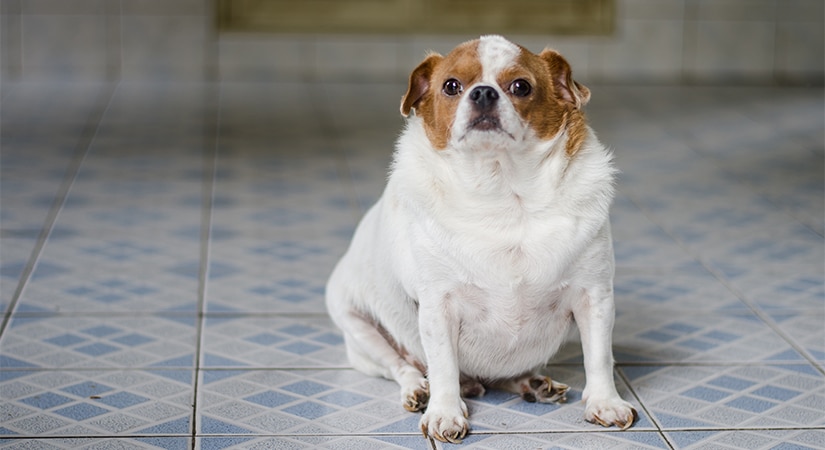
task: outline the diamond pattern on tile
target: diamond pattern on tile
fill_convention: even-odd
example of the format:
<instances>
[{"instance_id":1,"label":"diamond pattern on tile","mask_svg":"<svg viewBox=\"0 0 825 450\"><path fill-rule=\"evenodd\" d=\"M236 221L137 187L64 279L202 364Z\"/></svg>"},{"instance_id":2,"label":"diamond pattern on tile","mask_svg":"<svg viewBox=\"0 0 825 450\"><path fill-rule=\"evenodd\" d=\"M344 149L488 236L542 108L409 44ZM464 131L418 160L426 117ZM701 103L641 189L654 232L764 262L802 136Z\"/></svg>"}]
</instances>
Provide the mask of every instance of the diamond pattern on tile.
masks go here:
<instances>
[{"instance_id":1,"label":"diamond pattern on tile","mask_svg":"<svg viewBox=\"0 0 825 450\"><path fill-rule=\"evenodd\" d=\"M350 370L316 371L245 370L229 371L204 370L200 401L202 414L235 430L234 435L241 429L267 433L273 432L298 434L311 433L304 429L311 424L326 424L333 433L340 433L344 427L349 432L364 431L375 428L378 423L407 415L398 401L398 391L393 382L371 378ZM382 405L387 401L387 395L397 402L388 412ZM356 430L352 428L356 423L360 424ZM349 416L346 420L340 421L345 416Z\"/></svg>"},{"instance_id":2,"label":"diamond pattern on tile","mask_svg":"<svg viewBox=\"0 0 825 450\"><path fill-rule=\"evenodd\" d=\"M191 368L194 361L195 331L194 323L190 326L160 317L149 316L130 318L107 318L46 316L42 317L19 317L12 320L10 326L0 341L5 354L35 366L58 368L106 367L110 368L145 367L164 364L168 360L177 359L183 367Z\"/></svg>"},{"instance_id":3,"label":"diamond pattern on tile","mask_svg":"<svg viewBox=\"0 0 825 450\"><path fill-rule=\"evenodd\" d=\"M76 435L79 426L86 435L124 433L160 434L165 431L144 430L148 425L172 419L190 421L192 396L191 371L188 382L172 380L161 372L141 371L38 371L22 372L12 380L0 382L0 391L5 402L4 409L11 412L3 426L9 435L31 435L45 433L52 435Z\"/></svg>"},{"instance_id":4,"label":"diamond pattern on tile","mask_svg":"<svg viewBox=\"0 0 825 450\"><path fill-rule=\"evenodd\" d=\"M311 242L303 245L275 239L268 243L246 238L228 239L214 243L215 263L232 264L237 270L227 276L217 277L210 276L207 310L211 312L227 308L237 311L285 313L325 313L324 298L324 286L336 260L343 252L346 241L311 234L303 229L294 238ZM253 230L249 233L259 233Z\"/></svg>"},{"instance_id":5,"label":"diamond pattern on tile","mask_svg":"<svg viewBox=\"0 0 825 450\"><path fill-rule=\"evenodd\" d=\"M704 310L728 310L745 309L746 305L726 288L716 277L702 267L677 269L675 274L664 274L646 271L641 272L619 266L614 283L615 296L618 310L662 310L667 311L675 309Z\"/></svg>"},{"instance_id":6,"label":"diamond pattern on tile","mask_svg":"<svg viewBox=\"0 0 825 450\"><path fill-rule=\"evenodd\" d=\"M825 420L814 411L825 403L825 377L818 373L804 374L792 369L807 367L800 365L791 367L773 366L721 366L651 367L651 371L639 371L623 368L636 392L652 413L655 420L665 429L679 428L782 427L811 427L825 425Z\"/></svg>"},{"instance_id":7,"label":"diamond pattern on tile","mask_svg":"<svg viewBox=\"0 0 825 450\"><path fill-rule=\"evenodd\" d=\"M23 297L20 301L22 305L41 307L54 312L97 312L103 307L109 311L138 312L162 311L177 306L194 305L196 301L197 279L187 280L175 275L169 270L179 264L179 254L197 253L197 242L187 245L156 240L149 246L141 239L96 239L76 237L58 240L46 247ZM49 267L59 267L58 272ZM64 261L73 261L70 266Z\"/></svg>"},{"instance_id":8,"label":"diamond pattern on tile","mask_svg":"<svg viewBox=\"0 0 825 450\"><path fill-rule=\"evenodd\" d=\"M397 384L349 370L341 334L326 317L323 292L327 276L349 243L357 220L382 192L400 119L381 119L361 128L364 105L380 111L405 89L403 85L272 83L142 83L123 79L108 99L109 84L18 81L4 84L0 205L0 308L11 316L0 340L0 396L3 400L0 448L377 448L430 448L418 429L419 416L401 409ZM468 401L473 432L459 448L821 448L823 440L825 349L825 225L821 88L596 86L588 113L601 140L613 148L621 173L611 218L617 264L615 344L617 387L641 412L634 429L620 433L583 422L581 395L585 383L578 337L564 346L546 373L572 386L567 405L536 405L497 390ZM69 165L83 149L78 144L90 144L32 275L14 306L11 300ZM318 108L332 118L323 129L317 123ZM369 91L369 104L350 101ZM201 209L211 192L210 215ZM291 102L313 93L313 102ZM340 103L353 113L340 117Z\"/></svg>"},{"instance_id":9,"label":"diamond pattern on tile","mask_svg":"<svg viewBox=\"0 0 825 450\"><path fill-rule=\"evenodd\" d=\"M805 359L793 350L791 346L766 324L751 312L731 310L704 314L689 312L679 314L651 312L625 312L621 310L617 315L614 336L614 351L619 362L692 361L697 362L768 361L781 354L783 359L800 362Z\"/></svg>"},{"instance_id":10,"label":"diamond pattern on tile","mask_svg":"<svg viewBox=\"0 0 825 450\"><path fill-rule=\"evenodd\" d=\"M227 316L225 317L210 317L205 321L203 350L207 357L204 361L205 367L240 366L271 368L310 367L348 367L340 333L327 317L310 318Z\"/></svg>"},{"instance_id":11,"label":"diamond pattern on tile","mask_svg":"<svg viewBox=\"0 0 825 450\"><path fill-rule=\"evenodd\" d=\"M730 449L740 449L745 450L757 448L810 450L822 448L822 439L825 439L825 430L764 430L754 429L750 430L718 431L710 432L703 431L699 432L666 432L667 437L681 448L690 449L712 448L716 447Z\"/></svg>"},{"instance_id":12,"label":"diamond pattern on tile","mask_svg":"<svg viewBox=\"0 0 825 450\"><path fill-rule=\"evenodd\" d=\"M191 448L190 439L185 437L129 438L80 438L76 437L62 438L56 438L0 440L0 447L11 449L26 449L30 448L47 449L80 448L92 450L102 450L115 448L146 449L184 450Z\"/></svg>"}]
</instances>

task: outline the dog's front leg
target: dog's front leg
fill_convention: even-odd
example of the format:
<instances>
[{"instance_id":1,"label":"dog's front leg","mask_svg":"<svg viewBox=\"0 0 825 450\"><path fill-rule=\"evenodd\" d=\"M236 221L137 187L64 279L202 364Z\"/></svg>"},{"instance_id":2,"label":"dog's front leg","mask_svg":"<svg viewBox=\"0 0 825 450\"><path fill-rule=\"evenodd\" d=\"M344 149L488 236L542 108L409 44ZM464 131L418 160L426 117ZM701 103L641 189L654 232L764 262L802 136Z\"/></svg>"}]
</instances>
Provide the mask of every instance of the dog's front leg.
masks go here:
<instances>
[{"instance_id":1,"label":"dog's front leg","mask_svg":"<svg viewBox=\"0 0 825 450\"><path fill-rule=\"evenodd\" d=\"M581 337L586 378L586 385L582 396L586 402L585 417L587 421L607 426L615 425L623 430L629 428L637 418L637 412L629 403L620 398L617 392L613 378L612 333L614 321L614 305L612 292L602 289L584 290L583 299L574 310L574 315Z\"/></svg>"},{"instance_id":2,"label":"dog's front leg","mask_svg":"<svg viewBox=\"0 0 825 450\"><path fill-rule=\"evenodd\" d=\"M430 389L429 404L420 422L423 434L445 442L459 443L469 430L469 424L467 420L468 412L466 405L461 398L460 377L457 352L459 325L457 319L450 314L449 294L429 301L422 299L419 311L419 328L422 345L426 354Z\"/></svg>"}]
</instances>

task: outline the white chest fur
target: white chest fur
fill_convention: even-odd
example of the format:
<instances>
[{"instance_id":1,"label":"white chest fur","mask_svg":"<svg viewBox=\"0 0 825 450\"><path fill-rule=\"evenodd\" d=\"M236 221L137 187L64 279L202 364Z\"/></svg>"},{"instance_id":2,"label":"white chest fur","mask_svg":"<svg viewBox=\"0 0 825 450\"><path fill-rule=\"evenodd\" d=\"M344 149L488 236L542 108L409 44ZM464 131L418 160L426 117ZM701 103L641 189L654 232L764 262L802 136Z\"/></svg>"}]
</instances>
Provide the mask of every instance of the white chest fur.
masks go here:
<instances>
[{"instance_id":1,"label":"white chest fur","mask_svg":"<svg viewBox=\"0 0 825 450\"><path fill-rule=\"evenodd\" d=\"M569 289L576 289L576 265L582 255L595 259L592 264L599 267L612 267L609 239L597 239L608 235L607 213L612 195L612 169L608 152L592 137L589 148L582 149L573 166L554 141L514 156L490 150L473 154L428 151L419 152L404 143L416 136L403 136L396 157L396 167L388 184L382 215L394 246L392 267L407 295L422 302L430 294L444 303L445 312L459 322L458 358L462 373L482 377L515 376L545 362L564 340L570 319L570 311L565 302ZM595 245L602 250L588 253L584 250ZM587 177L578 176L579 170L592 174Z\"/></svg>"}]
</instances>

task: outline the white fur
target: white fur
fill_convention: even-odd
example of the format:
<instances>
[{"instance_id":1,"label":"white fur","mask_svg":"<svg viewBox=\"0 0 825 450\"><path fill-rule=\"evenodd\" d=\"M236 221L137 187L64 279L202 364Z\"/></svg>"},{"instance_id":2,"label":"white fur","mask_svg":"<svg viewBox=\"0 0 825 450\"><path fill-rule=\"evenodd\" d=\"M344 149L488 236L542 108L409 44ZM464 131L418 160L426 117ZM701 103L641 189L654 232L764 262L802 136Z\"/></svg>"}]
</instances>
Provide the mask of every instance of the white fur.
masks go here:
<instances>
[{"instance_id":1,"label":"white fur","mask_svg":"<svg viewBox=\"0 0 825 450\"><path fill-rule=\"evenodd\" d=\"M591 131L573 160L565 152L567 137L563 131L548 141L539 141L528 125L520 121L509 101L499 101L503 133L472 131L458 141L454 134L446 149L436 151L426 137L420 117L411 117L397 144L392 171L381 199L366 213L353 238L351 246L336 267L327 285L327 305L332 318L344 332L351 364L366 373L395 379L402 387L402 399L409 410L419 409L411 397L429 389L429 405L421 423L426 434L443 440L458 441L467 430L466 406L460 396L460 376L488 381L514 379L543 366L562 344L572 318L579 324L585 351L587 420L626 423L632 407L618 397L612 377L613 259L608 213L613 194L613 168L610 155ZM501 58L513 60L509 47L497 40L481 41L484 70L502 70ZM461 104L454 129L467 127ZM413 362L427 365L426 379Z\"/></svg>"}]
</instances>

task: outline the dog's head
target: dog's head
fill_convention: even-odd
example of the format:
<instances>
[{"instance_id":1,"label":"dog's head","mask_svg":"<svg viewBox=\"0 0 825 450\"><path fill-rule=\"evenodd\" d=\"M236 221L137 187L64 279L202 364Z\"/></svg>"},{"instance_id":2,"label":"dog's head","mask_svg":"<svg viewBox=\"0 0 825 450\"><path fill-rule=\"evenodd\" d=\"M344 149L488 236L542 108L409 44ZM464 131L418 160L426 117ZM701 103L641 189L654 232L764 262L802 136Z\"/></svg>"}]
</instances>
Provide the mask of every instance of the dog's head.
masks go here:
<instances>
[{"instance_id":1,"label":"dog's head","mask_svg":"<svg viewBox=\"0 0 825 450\"><path fill-rule=\"evenodd\" d=\"M572 79L570 66L560 54L548 48L538 55L499 36L484 36L479 39L463 43L446 55L430 54L411 74L407 91L401 102L401 112L406 117L414 110L416 116L420 117L427 136L435 149L493 146L505 148L522 148L526 141L548 141L564 131L568 133L567 153L571 155L578 149L585 134L585 125L581 108L589 99L589 90Z\"/></svg>"}]
</instances>

